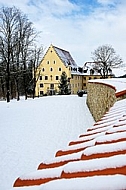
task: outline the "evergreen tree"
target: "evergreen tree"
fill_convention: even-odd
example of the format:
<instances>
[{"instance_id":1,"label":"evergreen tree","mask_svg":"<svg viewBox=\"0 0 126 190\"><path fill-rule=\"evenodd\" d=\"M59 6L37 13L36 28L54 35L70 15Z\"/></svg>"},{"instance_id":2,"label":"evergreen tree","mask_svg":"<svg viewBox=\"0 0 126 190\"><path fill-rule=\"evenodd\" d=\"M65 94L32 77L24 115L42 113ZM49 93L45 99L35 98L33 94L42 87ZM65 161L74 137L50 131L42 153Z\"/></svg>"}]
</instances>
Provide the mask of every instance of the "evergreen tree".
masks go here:
<instances>
[{"instance_id":1,"label":"evergreen tree","mask_svg":"<svg viewBox=\"0 0 126 190\"><path fill-rule=\"evenodd\" d=\"M60 79L60 82L58 88L59 86L59 92L61 95L68 94L69 94L69 86L67 76L65 70L64 73L63 71Z\"/></svg>"}]
</instances>

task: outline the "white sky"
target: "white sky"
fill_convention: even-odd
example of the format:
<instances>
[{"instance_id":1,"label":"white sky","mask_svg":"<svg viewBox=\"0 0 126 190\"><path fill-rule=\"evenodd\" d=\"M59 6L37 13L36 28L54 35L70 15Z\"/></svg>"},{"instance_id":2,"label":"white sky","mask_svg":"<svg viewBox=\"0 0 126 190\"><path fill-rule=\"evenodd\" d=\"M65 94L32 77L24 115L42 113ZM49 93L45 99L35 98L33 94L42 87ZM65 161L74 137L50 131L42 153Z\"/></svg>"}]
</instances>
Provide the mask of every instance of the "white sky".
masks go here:
<instances>
[{"instance_id":1,"label":"white sky","mask_svg":"<svg viewBox=\"0 0 126 190\"><path fill-rule=\"evenodd\" d=\"M125 22L126 18L126 0L77 0L42 0L10 0L12 1L4 0L0 0L0 6L12 6L14 5L18 8L24 13L28 15L29 20L33 22L35 27L38 31L42 31L39 41L47 49L51 43L54 45L69 51L74 59L78 65L82 66L86 61L92 61L91 56L91 52L95 50L98 46L106 44L112 45L116 52L116 53L120 55L126 64L126 52L125 54L126 46L125 40L126 38L126 26Z\"/></svg>"}]
</instances>

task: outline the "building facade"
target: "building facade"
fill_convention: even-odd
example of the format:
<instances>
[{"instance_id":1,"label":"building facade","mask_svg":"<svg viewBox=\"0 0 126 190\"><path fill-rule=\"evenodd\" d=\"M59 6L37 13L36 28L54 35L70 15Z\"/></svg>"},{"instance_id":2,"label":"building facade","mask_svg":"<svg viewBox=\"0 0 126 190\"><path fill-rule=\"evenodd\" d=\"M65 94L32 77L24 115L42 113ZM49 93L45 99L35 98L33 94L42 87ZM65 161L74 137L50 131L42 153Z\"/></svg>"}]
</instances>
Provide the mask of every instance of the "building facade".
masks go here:
<instances>
[{"instance_id":1,"label":"building facade","mask_svg":"<svg viewBox=\"0 0 126 190\"><path fill-rule=\"evenodd\" d=\"M37 69L36 74L37 83L36 84L35 95L38 96L42 96L46 94L49 95L53 95L59 92L59 88L58 87L62 73L64 70L66 72L68 80L68 83L69 89L73 95L74 94L77 93L78 89L82 89L82 79L81 72L79 76L77 70L78 69L77 65L68 51L61 49L52 45L48 48L48 49L41 62Z\"/></svg>"},{"instance_id":2,"label":"building facade","mask_svg":"<svg viewBox=\"0 0 126 190\"><path fill-rule=\"evenodd\" d=\"M37 69L36 74L36 79L37 83L36 84L35 95L38 96L49 95L53 95L58 94L59 90L58 86L60 82L60 78L63 72L65 71L67 75L69 91L73 94L77 94L78 90L85 90L86 92L87 88L88 80L101 78L101 75L97 72L93 71L91 64L85 64L82 68L77 66L76 62L74 60L68 51L62 49L54 46L50 45L41 62Z\"/></svg>"}]
</instances>

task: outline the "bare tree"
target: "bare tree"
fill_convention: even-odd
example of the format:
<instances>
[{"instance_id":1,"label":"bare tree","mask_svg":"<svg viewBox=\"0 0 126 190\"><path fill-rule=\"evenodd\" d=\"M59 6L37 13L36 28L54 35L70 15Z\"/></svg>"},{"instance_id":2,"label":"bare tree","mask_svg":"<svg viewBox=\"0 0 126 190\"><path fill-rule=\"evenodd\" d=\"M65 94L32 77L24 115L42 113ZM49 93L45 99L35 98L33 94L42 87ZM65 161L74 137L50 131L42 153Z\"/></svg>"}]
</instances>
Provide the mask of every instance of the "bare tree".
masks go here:
<instances>
[{"instance_id":1,"label":"bare tree","mask_svg":"<svg viewBox=\"0 0 126 190\"><path fill-rule=\"evenodd\" d=\"M15 31L17 23L17 9L13 8L2 8L1 12L0 13L0 41L1 45L0 50L1 56L3 61L6 66L6 84L7 102L11 101L10 100L10 71L11 57L11 53L13 46L13 41L15 33Z\"/></svg>"},{"instance_id":2,"label":"bare tree","mask_svg":"<svg viewBox=\"0 0 126 190\"><path fill-rule=\"evenodd\" d=\"M93 53L92 51L92 58L94 61L93 69L99 71L100 75L101 73L102 78L107 78L110 73L111 73L112 69L112 68L117 67L123 62L119 55L117 55L114 49L111 45L101 45L103 46L99 46Z\"/></svg>"},{"instance_id":3,"label":"bare tree","mask_svg":"<svg viewBox=\"0 0 126 190\"><path fill-rule=\"evenodd\" d=\"M33 72L33 77L31 83L32 81L32 85L33 99L35 96L35 92L36 84L40 76L41 71L40 69L38 73L37 70L38 72L38 67L40 63L41 59L42 56L44 51L43 46L37 47L35 46L33 50L32 51L32 57L31 61ZM37 72L37 76L36 74Z\"/></svg>"},{"instance_id":4,"label":"bare tree","mask_svg":"<svg viewBox=\"0 0 126 190\"><path fill-rule=\"evenodd\" d=\"M28 20L27 16L20 12L20 10L15 7L10 8L6 7L2 7L0 13L0 71L1 83L4 84L4 80L6 82L6 86L7 102L11 101L10 100L10 93L13 97L12 93L15 94L11 91L16 91L17 99L18 100L19 100L19 87L21 87L20 89L24 89L25 98L27 99L27 94L30 77L29 76L32 72L29 68L29 63L31 59L31 53L33 53L31 50L33 49L38 33L34 28L32 23ZM4 94L4 86L2 86L3 90L2 90ZM3 69L5 73L2 72Z\"/></svg>"},{"instance_id":5,"label":"bare tree","mask_svg":"<svg viewBox=\"0 0 126 190\"><path fill-rule=\"evenodd\" d=\"M28 86L27 79L28 65L30 57L31 57L31 54L35 39L36 39L38 33L35 30L32 26L32 24L24 15L20 21L19 25L20 37L20 45L21 57L23 69L22 72L23 70L23 81L24 85L25 99L27 99L27 91L28 89L27 84Z\"/></svg>"}]
</instances>

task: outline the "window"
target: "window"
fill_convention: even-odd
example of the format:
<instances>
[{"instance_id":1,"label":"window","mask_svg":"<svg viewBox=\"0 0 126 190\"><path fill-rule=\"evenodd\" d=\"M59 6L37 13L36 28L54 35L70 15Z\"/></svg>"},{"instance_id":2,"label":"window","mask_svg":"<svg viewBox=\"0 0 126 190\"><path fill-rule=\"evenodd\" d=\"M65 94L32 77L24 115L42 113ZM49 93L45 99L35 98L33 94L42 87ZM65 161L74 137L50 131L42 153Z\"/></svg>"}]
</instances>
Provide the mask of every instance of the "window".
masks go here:
<instances>
[{"instance_id":1,"label":"window","mask_svg":"<svg viewBox=\"0 0 126 190\"><path fill-rule=\"evenodd\" d=\"M40 80L42 80L42 76L40 76Z\"/></svg>"},{"instance_id":2,"label":"window","mask_svg":"<svg viewBox=\"0 0 126 190\"><path fill-rule=\"evenodd\" d=\"M85 80L86 80L86 77L82 78Z\"/></svg>"},{"instance_id":3,"label":"window","mask_svg":"<svg viewBox=\"0 0 126 190\"><path fill-rule=\"evenodd\" d=\"M84 83L83 86L86 86L86 83Z\"/></svg>"},{"instance_id":4,"label":"window","mask_svg":"<svg viewBox=\"0 0 126 190\"><path fill-rule=\"evenodd\" d=\"M47 61L47 64L49 64L49 61Z\"/></svg>"},{"instance_id":5,"label":"window","mask_svg":"<svg viewBox=\"0 0 126 190\"><path fill-rule=\"evenodd\" d=\"M56 76L56 80L59 80L59 76Z\"/></svg>"},{"instance_id":6,"label":"window","mask_svg":"<svg viewBox=\"0 0 126 190\"><path fill-rule=\"evenodd\" d=\"M43 91L40 91L40 95L43 95Z\"/></svg>"},{"instance_id":7,"label":"window","mask_svg":"<svg viewBox=\"0 0 126 190\"><path fill-rule=\"evenodd\" d=\"M88 69L83 71L85 72L83 73L87 73Z\"/></svg>"},{"instance_id":8,"label":"window","mask_svg":"<svg viewBox=\"0 0 126 190\"><path fill-rule=\"evenodd\" d=\"M73 79L73 75L71 75L72 80Z\"/></svg>"},{"instance_id":9,"label":"window","mask_svg":"<svg viewBox=\"0 0 126 190\"><path fill-rule=\"evenodd\" d=\"M50 75L51 81L52 79L52 77L54 76Z\"/></svg>"},{"instance_id":10,"label":"window","mask_svg":"<svg viewBox=\"0 0 126 190\"><path fill-rule=\"evenodd\" d=\"M50 84L50 89L54 89L54 84Z\"/></svg>"},{"instance_id":11,"label":"window","mask_svg":"<svg viewBox=\"0 0 126 190\"><path fill-rule=\"evenodd\" d=\"M56 61L54 59L54 64L56 64Z\"/></svg>"},{"instance_id":12,"label":"window","mask_svg":"<svg viewBox=\"0 0 126 190\"><path fill-rule=\"evenodd\" d=\"M91 80L91 77L89 77L89 80Z\"/></svg>"},{"instance_id":13,"label":"window","mask_svg":"<svg viewBox=\"0 0 126 190\"><path fill-rule=\"evenodd\" d=\"M50 68L50 71L53 71L53 68Z\"/></svg>"},{"instance_id":14,"label":"window","mask_svg":"<svg viewBox=\"0 0 126 190\"><path fill-rule=\"evenodd\" d=\"M42 88L43 87L43 83L40 83L40 87Z\"/></svg>"},{"instance_id":15,"label":"window","mask_svg":"<svg viewBox=\"0 0 126 190\"><path fill-rule=\"evenodd\" d=\"M48 80L48 76L45 76L45 80Z\"/></svg>"},{"instance_id":16,"label":"window","mask_svg":"<svg viewBox=\"0 0 126 190\"><path fill-rule=\"evenodd\" d=\"M43 67L42 71L44 72L45 70Z\"/></svg>"},{"instance_id":17,"label":"window","mask_svg":"<svg viewBox=\"0 0 126 190\"><path fill-rule=\"evenodd\" d=\"M59 68L59 71L61 71L61 68Z\"/></svg>"}]
</instances>

